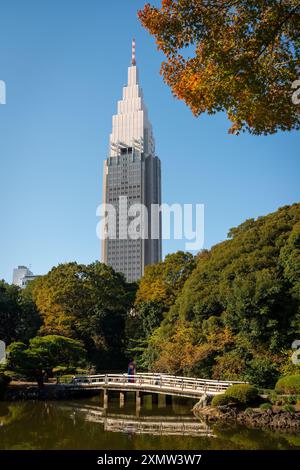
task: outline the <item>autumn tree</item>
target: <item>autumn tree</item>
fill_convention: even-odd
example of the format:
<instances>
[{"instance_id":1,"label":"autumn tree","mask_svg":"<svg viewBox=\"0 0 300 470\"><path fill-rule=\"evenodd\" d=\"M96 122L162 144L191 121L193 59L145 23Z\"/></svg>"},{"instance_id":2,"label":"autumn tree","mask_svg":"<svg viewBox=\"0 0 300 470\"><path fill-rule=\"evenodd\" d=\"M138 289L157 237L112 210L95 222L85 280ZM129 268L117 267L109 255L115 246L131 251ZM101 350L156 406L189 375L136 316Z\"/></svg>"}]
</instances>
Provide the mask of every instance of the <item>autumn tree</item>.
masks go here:
<instances>
[{"instance_id":1,"label":"autumn tree","mask_svg":"<svg viewBox=\"0 0 300 470\"><path fill-rule=\"evenodd\" d=\"M291 366L292 343L300 331L300 298L299 294L300 268L299 260L300 244L300 204L292 204L266 216L247 220L239 226L230 230L228 239L216 245L197 258L197 266L190 274L174 303L164 315L164 319L148 338L148 345L143 352L143 361L151 369L169 372L189 374L209 378L237 380L241 379L253 381L259 386L273 386L279 374Z\"/></svg>"},{"instance_id":2,"label":"autumn tree","mask_svg":"<svg viewBox=\"0 0 300 470\"><path fill-rule=\"evenodd\" d=\"M141 303L146 302L156 302L166 311L174 302L176 298L193 269L195 268L196 262L192 254L188 252L178 251L179 252L167 255L163 261L154 265L145 266L145 272L139 284L135 302L137 306Z\"/></svg>"},{"instance_id":3,"label":"autumn tree","mask_svg":"<svg viewBox=\"0 0 300 470\"><path fill-rule=\"evenodd\" d=\"M138 14L143 26L155 37L158 49L165 54L166 60L162 63L161 72L165 81L177 98L184 100L196 116L206 112L210 115L224 110L232 124L228 132L237 134L241 131L247 131L253 134L271 134L280 130L285 131L300 128L300 107L292 102L292 85L299 76L300 54L300 1L294 0L163 0L160 9L147 3Z\"/></svg>"},{"instance_id":4,"label":"autumn tree","mask_svg":"<svg viewBox=\"0 0 300 470\"><path fill-rule=\"evenodd\" d=\"M144 355L144 351L149 349L149 341L148 341L155 329L159 327L164 318L164 314L169 311L183 287L185 282L188 278L196 265L196 260L194 256L188 252L179 251L175 253L167 255L164 260L154 265L146 266L144 275L140 281L138 290L136 296L134 309L128 317L126 323L126 330L127 356L134 356L138 367L147 369L149 365L149 360Z\"/></svg>"}]
</instances>

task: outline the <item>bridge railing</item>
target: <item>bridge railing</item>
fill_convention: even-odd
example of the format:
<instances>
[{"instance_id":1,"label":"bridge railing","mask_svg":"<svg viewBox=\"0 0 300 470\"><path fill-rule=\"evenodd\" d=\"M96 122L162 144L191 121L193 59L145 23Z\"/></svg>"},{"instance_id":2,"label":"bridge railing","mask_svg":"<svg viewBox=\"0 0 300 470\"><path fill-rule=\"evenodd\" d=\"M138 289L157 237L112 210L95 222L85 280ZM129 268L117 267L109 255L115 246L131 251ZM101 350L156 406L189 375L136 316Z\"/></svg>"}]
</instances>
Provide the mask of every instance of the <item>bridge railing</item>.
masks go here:
<instances>
[{"instance_id":1,"label":"bridge railing","mask_svg":"<svg viewBox=\"0 0 300 470\"><path fill-rule=\"evenodd\" d=\"M79 386L93 386L102 385L106 387L113 386L120 386L137 388L141 388L144 386L150 386L156 389L160 388L174 390L182 390L194 392L223 392L230 386L236 383L241 383L243 382L231 381L225 381L211 380L188 377L173 376L168 374L146 373L137 373L132 376L125 374L113 374L104 374L74 377L73 384Z\"/></svg>"}]
</instances>

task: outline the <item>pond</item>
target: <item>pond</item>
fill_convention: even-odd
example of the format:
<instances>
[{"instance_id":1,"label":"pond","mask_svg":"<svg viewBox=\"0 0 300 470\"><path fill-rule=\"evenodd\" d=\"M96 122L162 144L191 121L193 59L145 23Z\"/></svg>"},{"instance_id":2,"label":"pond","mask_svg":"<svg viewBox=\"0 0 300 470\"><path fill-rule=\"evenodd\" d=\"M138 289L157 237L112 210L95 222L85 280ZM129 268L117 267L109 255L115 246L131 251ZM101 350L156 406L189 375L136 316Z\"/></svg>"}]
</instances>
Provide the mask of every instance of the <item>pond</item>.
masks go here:
<instances>
[{"instance_id":1,"label":"pond","mask_svg":"<svg viewBox=\"0 0 300 470\"><path fill-rule=\"evenodd\" d=\"M71 450L95 449L100 450L182 450L271 449L300 449L300 435L289 433L248 429L240 426L223 426L217 425L209 426L195 417L191 411L194 400L173 398L172 403L152 403L151 396L146 396L140 410L136 410L134 396L129 394L125 402L121 407L118 395L111 397L107 409L103 408L100 396L66 401L34 401L0 402L0 450L46 449Z\"/></svg>"}]
</instances>

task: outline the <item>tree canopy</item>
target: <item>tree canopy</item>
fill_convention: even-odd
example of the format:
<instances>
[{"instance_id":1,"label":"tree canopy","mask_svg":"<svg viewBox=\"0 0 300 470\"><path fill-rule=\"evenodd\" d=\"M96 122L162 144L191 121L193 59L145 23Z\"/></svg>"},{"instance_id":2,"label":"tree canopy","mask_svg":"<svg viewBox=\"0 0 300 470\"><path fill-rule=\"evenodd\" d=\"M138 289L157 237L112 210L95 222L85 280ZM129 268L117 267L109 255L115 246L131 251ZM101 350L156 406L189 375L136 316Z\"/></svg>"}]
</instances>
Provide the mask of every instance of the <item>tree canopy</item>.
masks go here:
<instances>
[{"instance_id":1,"label":"tree canopy","mask_svg":"<svg viewBox=\"0 0 300 470\"><path fill-rule=\"evenodd\" d=\"M143 302L159 302L165 311L172 305L183 286L196 264L194 257L188 252L179 251L175 253L167 255L163 261L154 265L146 266L144 275L140 281L135 303L137 305Z\"/></svg>"},{"instance_id":2,"label":"tree canopy","mask_svg":"<svg viewBox=\"0 0 300 470\"><path fill-rule=\"evenodd\" d=\"M300 203L283 207L270 215L248 220L229 231L228 239L194 256L189 253L179 252L169 255L157 265L147 266L139 285L127 283L123 275L117 273L110 267L98 262L88 265L66 263L53 268L47 275L39 277L24 291L4 283L0 283L0 333L10 347L9 368L33 374L42 369L75 366L86 360L96 366L97 370L122 369L130 356L134 355L139 368L164 372L228 380L246 380L261 386L273 386L281 373L300 373L300 366L292 363L292 344L300 335Z\"/></svg>"},{"instance_id":3,"label":"tree canopy","mask_svg":"<svg viewBox=\"0 0 300 470\"><path fill-rule=\"evenodd\" d=\"M197 264L159 327L155 329L148 341L148 347L144 352L145 361L151 364L152 368L168 372L194 374L205 377L212 377L222 379L256 379L261 385L275 381L278 376L291 361L291 344L300 332L300 203L280 208L276 213L255 220L251 219L229 232L229 239L215 246L198 259Z\"/></svg>"},{"instance_id":4,"label":"tree canopy","mask_svg":"<svg viewBox=\"0 0 300 470\"><path fill-rule=\"evenodd\" d=\"M300 1L294 0L163 0L160 8L146 4L138 14L142 24L156 39L157 46L165 55L166 59L162 64L161 73L175 96L185 102L196 116L206 112L210 115L224 110L232 124L228 132L237 134L241 131L247 131L256 135L273 133L279 130L285 131L300 128L300 107L292 102L292 85L298 77L298 69L300 62Z\"/></svg>"},{"instance_id":5,"label":"tree canopy","mask_svg":"<svg viewBox=\"0 0 300 470\"><path fill-rule=\"evenodd\" d=\"M39 277L32 286L32 292L33 298L44 322L40 330L40 334L58 334L83 341L88 353L89 359L103 369L119 367L123 357L124 343L124 328L126 316L133 304L135 292L135 285L127 283L123 275L115 272L111 267L98 262L88 265L74 263L62 264L53 268L47 275Z\"/></svg>"},{"instance_id":6,"label":"tree canopy","mask_svg":"<svg viewBox=\"0 0 300 470\"><path fill-rule=\"evenodd\" d=\"M41 319L35 304L31 297L29 289L27 290L21 290L18 286L8 284L3 281L0 281L0 339L4 341L7 345L14 341L26 341L35 336L42 323Z\"/></svg>"},{"instance_id":7,"label":"tree canopy","mask_svg":"<svg viewBox=\"0 0 300 470\"><path fill-rule=\"evenodd\" d=\"M30 340L28 345L21 342L14 342L9 345L9 353L8 368L21 372L28 376L33 376L40 380L42 371L45 370L51 373L53 368L60 366L72 367L82 365L86 358L86 352L79 341L57 335L50 335L42 337L36 337Z\"/></svg>"}]
</instances>

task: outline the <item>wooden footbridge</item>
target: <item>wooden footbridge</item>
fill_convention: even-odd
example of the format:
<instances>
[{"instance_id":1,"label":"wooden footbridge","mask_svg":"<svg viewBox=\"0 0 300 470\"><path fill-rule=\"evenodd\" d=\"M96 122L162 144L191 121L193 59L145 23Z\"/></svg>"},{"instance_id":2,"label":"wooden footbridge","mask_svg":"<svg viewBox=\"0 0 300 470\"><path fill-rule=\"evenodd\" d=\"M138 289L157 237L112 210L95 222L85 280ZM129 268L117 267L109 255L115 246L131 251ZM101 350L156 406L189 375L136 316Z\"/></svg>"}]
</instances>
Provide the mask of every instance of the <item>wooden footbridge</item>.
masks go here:
<instances>
[{"instance_id":1,"label":"wooden footbridge","mask_svg":"<svg viewBox=\"0 0 300 470\"><path fill-rule=\"evenodd\" d=\"M121 394L127 392L137 392L137 400L143 394L159 394L199 399L205 395L213 396L225 392L227 388L234 384L243 382L209 380L196 378L175 376L165 374L149 373L138 373L133 376L129 376L126 374L118 374L110 373L105 374L74 377L71 383L64 385L71 390L104 390L104 402L108 391L119 391Z\"/></svg>"}]
</instances>

